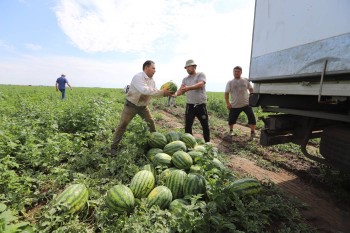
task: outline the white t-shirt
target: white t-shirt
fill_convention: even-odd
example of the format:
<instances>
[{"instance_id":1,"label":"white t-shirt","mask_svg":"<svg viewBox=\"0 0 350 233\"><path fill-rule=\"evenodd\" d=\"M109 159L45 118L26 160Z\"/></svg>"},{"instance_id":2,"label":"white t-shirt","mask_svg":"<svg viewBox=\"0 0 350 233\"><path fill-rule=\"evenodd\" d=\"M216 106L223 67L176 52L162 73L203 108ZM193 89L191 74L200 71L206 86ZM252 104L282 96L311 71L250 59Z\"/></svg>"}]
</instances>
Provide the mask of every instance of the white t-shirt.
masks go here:
<instances>
[{"instance_id":1,"label":"white t-shirt","mask_svg":"<svg viewBox=\"0 0 350 233\"><path fill-rule=\"evenodd\" d=\"M230 94L231 96L231 104L232 108L240 108L249 105L249 94L248 90L253 87L252 86L250 82L247 78L242 78L238 79L235 78L229 81L226 86L225 92Z\"/></svg>"}]
</instances>

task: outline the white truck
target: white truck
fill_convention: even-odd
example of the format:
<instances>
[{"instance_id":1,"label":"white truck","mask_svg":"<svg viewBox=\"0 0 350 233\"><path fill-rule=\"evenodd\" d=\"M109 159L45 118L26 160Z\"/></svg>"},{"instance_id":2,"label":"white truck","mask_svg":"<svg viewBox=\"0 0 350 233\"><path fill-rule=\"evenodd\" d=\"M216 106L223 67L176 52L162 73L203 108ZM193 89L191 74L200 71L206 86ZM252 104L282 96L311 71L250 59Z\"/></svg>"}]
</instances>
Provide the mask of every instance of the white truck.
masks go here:
<instances>
[{"instance_id":1,"label":"white truck","mask_svg":"<svg viewBox=\"0 0 350 233\"><path fill-rule=\"evenodd\" d=\"M265 112L272 112L267 118L263 119L265 126L261 133L260 144L265 146L291 142L300 145L303 153L308 157L319 162L326 163L348 171L350 170L350 0L256 0L249 77L250 81L254 84L254 94L250 100L250 104L255 107L260 106ZM306 146L311 138L320 138L320 153L322 157L309 153Z\"/></svg>"}]
</instances>

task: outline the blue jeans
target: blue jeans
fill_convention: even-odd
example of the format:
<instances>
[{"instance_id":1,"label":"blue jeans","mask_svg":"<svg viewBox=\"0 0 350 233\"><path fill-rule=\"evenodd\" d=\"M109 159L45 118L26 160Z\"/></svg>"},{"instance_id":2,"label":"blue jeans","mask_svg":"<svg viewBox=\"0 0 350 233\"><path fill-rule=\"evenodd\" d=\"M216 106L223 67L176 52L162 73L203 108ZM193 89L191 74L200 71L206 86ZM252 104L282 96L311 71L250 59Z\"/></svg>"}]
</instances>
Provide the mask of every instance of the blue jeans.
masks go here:
<instances>
[{"instance_id":1,"label":"blue jeans","mask_svg":"<svg viewBox=\"0 0 350 233\"><path fill-rule=\"evenodd\" d=\"M65 93L66 89L59 89L60 93L61 91L62 96L62 100L65 99Z\"/></svg>"}]
</instances>

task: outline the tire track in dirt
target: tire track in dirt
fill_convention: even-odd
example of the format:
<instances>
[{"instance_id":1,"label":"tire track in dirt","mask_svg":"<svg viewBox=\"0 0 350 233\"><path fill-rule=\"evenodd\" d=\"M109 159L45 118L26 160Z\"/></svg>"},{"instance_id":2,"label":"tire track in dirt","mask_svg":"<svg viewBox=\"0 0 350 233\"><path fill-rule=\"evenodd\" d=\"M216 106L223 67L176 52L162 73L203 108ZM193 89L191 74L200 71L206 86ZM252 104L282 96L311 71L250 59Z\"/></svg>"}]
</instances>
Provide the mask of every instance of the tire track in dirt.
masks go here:
<instances>
[{"instance_id":1,"label":"tire track in dirt","mask_svg":"<svg viewBox=\"0 0 350 233\"><path fill-rule=\"evenodd\" d=\"M350 232L350 215L341 210L331 201L332 199L329 194L304 183L295 175L284 171L280 172L274 172L268 171L256 165L251 161L247 159L232 155L230 162L228 165L231 169L242 174L249 174L260 180L270 180L274 183L286 193L290 194L298 199L302 203L306 204L308 208L302 211L302 213L307 220L312 224L321 232L339 233L340 232Z\"/></svg>"}]
</instances>

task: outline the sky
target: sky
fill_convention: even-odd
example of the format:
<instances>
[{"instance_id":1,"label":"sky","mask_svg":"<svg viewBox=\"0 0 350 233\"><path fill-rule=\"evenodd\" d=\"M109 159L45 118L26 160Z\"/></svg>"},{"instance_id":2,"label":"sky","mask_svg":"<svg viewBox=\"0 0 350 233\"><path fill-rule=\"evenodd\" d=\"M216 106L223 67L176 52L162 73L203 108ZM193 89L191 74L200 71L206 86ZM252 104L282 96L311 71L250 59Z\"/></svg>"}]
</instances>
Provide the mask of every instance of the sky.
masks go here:
<instances>
[{"instance_id":1,"label":"sky","mask_svg":"<svg viewBox=\"0 0 350 233\"><path fill-rule=\"evenodd\" d=\"M142 64L147 60L154 60L157 70L153 77L158 88L164 83L171 80L180 85L182 80L187 74L184 68L186 60L193 59L197 64L197 71L205 74L207 79L206 90L214 92L224 92L226 84L233 76L233 66L240 65L243 69L242 76L249 77L249 69L255 0L91 0L0 0L0 84L55 86L56 79L64 73L72 87L124 88L135 74L142 71Z\"/></svg>"}]
</instances>

